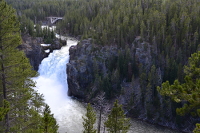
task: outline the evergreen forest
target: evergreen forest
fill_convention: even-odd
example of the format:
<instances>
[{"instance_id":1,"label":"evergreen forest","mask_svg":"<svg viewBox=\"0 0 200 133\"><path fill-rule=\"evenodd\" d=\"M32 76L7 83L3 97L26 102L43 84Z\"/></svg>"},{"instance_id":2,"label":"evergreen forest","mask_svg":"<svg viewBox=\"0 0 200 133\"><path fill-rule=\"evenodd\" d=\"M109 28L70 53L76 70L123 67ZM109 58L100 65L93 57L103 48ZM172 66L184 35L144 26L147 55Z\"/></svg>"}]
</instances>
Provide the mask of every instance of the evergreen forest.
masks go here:
<instances>
[{"instance_id":1,"label":"evergreen forest","mask_svg":"<svg viewBox=\"0 0 200 133\"><path fill-rule=\"evenodd\" d=\"M88 66L92 78L91 82L85 85L88 96L84 100L94 102L99 93L105 92L105 100L110 101L124 97L123 109L127 111L127 115L144 120L154 124L158 124L185 131L199 133L200 113L200 86L199 77L200 73L199 69L200 59L199 53L200 45L200 0L6 0L6 2L16 10L17 18L11 17L12 21L9 21L13 27L11 31L5 30L8 32L12 32L13 34L5 34L4 31L2 26L6 25L3 20L8 18L1 17L0 24L0 45L4 45L3 40L8 40L9 36L19 41L14 47L20 44L19 37L21 30L21 34L29 34L35 37L41 37L45 38L47 42L51 42L54 34L47 30L42 32L40 26L47 16L55 16L64 17L63 20L57 23L57 32L68 36L79 37L81 41L90 38L91 42L92 48L86 55L92 57L92 62ZM4 119L5 131L21 129L27 129L29 116L37 115L33 120L37 121L46 115L40 116L41 107L45 107L44 103L37 103L39 108L35 107L36 101L32 98L37 98L42 99L42 97L29 88L33 85L30 79L34 74L25 71L29 62L19 55L23 62L19 65L13 65L19 63L20 58L15 62L9 62L10 58L16 58L19 56L13 56L13 52L9 52L10 56L7 51L2 51L4 46L0 46L1 53L1 77L2 85L1 96L5 95L1 102L1 114L7 114ZM16 98L20 99L20 93L24 90L29 96L20 103L24 106L12 103L10 99ZM8 9L14 15L16 14L10 6L6 7L2 3L0 9L9 8L4 11L0 12L0 16L8 16ZM8 119L12 119L13 112L19 112L20 119L9 123ZM14 80L14 77L20 77L23 72L11 73L11 70L23 71L25 78ZM13 126L15 122L22 121L26 118L27 122L17 127ZM104 49L108 48L113 49L113 55L105 54ZM5 89L10 89L7 98L4 92ZM77 45L80 49L85 46L82 42ZM13 85L18 86L18 91L13 91ZM7 45L13 42L10 38L5 44ZM13 106L20 107L18 110L13 110ZM1 34L4 34L6 38L2 38ZM25 113L28 108L30 114ZM16 23L19 19L20 25ZM33 104L29 106L28 101ZM14 22L13 18L17 19ZM24 85L24 88L19 88Z\"/></svg>"}]
</instances>

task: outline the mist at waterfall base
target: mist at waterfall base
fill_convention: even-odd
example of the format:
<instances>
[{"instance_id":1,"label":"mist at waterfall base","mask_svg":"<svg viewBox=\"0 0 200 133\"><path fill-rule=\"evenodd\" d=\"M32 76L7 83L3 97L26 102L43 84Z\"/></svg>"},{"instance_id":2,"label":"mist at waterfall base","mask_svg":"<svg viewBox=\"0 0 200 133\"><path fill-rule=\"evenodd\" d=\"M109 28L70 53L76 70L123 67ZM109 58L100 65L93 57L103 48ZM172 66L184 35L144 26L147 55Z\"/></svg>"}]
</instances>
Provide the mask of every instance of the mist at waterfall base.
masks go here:
<instances>
[{"instance_id":1,"label":"mist at waterfall base","mask_svg":"<svg viewBox=\"0 0 200 133\"><path fill-rule=\"evenodd\" d=\"M68 39L67 42L67 46L62 47L60 50L54 50L53 53L50 53L49 56L42 61L39 67L39 76L32 79L36 81L36 85L35 90L44 95L45 102L50 106L51 110L59 125L59 133L82 133L83 129L82 121L82 116L85 115L86 111L85 107L79 102L77 100L70 98L67 94L68 88L66 70L66 64L68 63L69 59L69 48L74 45L75 45L79 42L77 41ZM164 128L159 127L145 123L141 121L136 120L132 120L131 123L131 128L129 132L127 133L173 133L174 131ZM66 37L61 36L60 35L61 39L66 39Z\"/></svg>"},{"instance_id":2,"label":"mist at waterfall base","mask_svg":"<svg viewBox=\"0 0 200 133\"><path fill-rule=\"evenodd\" d=\"M81 133L83 129L82 126L82 117L85 113L85 109L82 104L77 101L70 98L67 94L68 87L67 83L66 66L66 65L69 60L69 48L72 46L77 44L77 41L73 40L68 40L67 42L67 46L62 47L60 50L54 50L52 54L51 52L48 57L48 58L43 59L42 63L40 64L38 72L39 72L39 76L33 79L36 81L36 87L35 89L40 93L44 95L45 102L50 106L51 110L59 125L59 133Z\"/></svg>"}]
</instances>

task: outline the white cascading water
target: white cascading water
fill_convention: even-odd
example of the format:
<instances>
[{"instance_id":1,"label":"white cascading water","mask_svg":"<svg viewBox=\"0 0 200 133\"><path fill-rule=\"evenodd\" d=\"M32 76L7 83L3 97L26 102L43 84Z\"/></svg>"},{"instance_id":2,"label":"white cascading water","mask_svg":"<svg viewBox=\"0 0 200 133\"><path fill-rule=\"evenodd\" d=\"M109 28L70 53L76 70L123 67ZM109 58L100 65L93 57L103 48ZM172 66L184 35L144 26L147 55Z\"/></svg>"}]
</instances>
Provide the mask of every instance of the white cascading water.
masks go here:
<instances>
[{"instance_id":1,"label":"white cascading water","mask_svg":"<svg viewBox=\"0 0 200 133\"><path fill-rule=\"evenodd\" d=\"M44 95L45 102L50 106L51 110L59 125L59 133L81 133L83 129L82 124L82 117L85 113L85 109L82 104L77 101L70 98L67 94L68 87L67 83L66 66L69 60L69 48L74 45L75 45L79 42L75 40L69 40L68 38L67 42L67 46L62 47L60 50L54 50L52 54L51 52L48 57L48 58L43 59L43 60L39 67L39 76L33 79L37 82L35 90L36 89L40 93Z\"/></svg>"}]
</instances>

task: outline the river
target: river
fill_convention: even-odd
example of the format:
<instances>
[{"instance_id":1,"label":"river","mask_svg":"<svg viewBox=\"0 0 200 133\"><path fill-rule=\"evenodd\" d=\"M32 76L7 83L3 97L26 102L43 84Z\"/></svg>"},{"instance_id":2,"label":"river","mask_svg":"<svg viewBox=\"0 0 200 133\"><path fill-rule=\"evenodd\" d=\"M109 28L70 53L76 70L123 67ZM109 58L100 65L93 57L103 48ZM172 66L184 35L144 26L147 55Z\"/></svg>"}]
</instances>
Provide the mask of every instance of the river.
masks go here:
<instances>
[{"instance_id":1,"label":"river","mask_svg":"<svg viewBox=\"0 0 200 133\"><path fill-rule=\"evenodd\" d=\"M38 72L39 72L39 76L33 79L38 83L36 83L36 87L35 89L40 93L44 95L45 102L50 106L51 110L59 125L59 133L82 133L83 129L82 124L82 117L85 113L86 112L85 108L82 103L78 102L77 100L73 99L67 95L68 85L67 83L66 66L69 60L69 48L72 46L77 44L78 42L77 40L69 39L67 39L67 46L63 46L60 50L55 50L51 53L49 55L47 58L43 59L42 63L40 64ZM174 131L164 128L162 128L152 125L140 121L134 120L132 120L132 124L131 129L128 133L170 133L174 132Z\"/></svg>"}]
</instances>

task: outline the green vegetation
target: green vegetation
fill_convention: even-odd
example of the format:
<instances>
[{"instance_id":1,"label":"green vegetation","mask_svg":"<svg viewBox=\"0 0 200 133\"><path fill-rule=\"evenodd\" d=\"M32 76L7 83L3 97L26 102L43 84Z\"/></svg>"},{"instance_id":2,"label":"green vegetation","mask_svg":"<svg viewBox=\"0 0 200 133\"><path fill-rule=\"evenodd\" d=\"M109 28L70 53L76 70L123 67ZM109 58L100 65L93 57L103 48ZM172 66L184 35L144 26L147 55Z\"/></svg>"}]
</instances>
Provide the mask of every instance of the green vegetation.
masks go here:
<instances>
[{"instance_id":1,"label":"green vegetation","mask_svg":"<svg viewBox=\"0 0 200 133\"><path fill-rule=\"evenodd\" d=\"M53 41L55 38L54 32L49 29L46 29L46 27L43 31L41 27L42 23L42 21L46 20L45 18L54 14L56 15L54 16L61 16L53 12L57 12L56 8L60 11L60 6L58 7L57 3L56 6L55 6L51 4L56 2L54 2L47 0L38 1L24 0L15 0L17 1L10 0L6 0L8 4L10 4L16 9L17 13L20 23L20 30L22 34L28 34L33 37L41 37L44 39L44 43L53 43ZM44 7L45 5L49 5L49 3L51 7ZM61 15L62 17L64 13L62 11ZM44 8L44 12L43 10Z\"/></svg>"},{"instance_id":2,"label":"green vegetation","mask_svg":"<svg viewBox=\"0 0 200 133\"><path fill-rule=\"evenodd\" d=\"M7 113L8 113L9 109L9 103L5 100L4 99L2 107L0 107L0 121L2 121Z\"/></svg>"},{"instance_id":3,"label":"green vegetation","mask_svg":"<svg viewBox=\"0 0 200 133\"><path fill-rule=\"evenodd\" d=\"M11 6L7 5L4 0L0 0L0 60L0 112L1 110L0 117L0 132L10 133L11 132L41 133L41 129L40 126L43 118L42 111L41 111L44 106L44 101L41 95L32 89L35 85L31 78L36 75L36 72L32 70L29 61L25 56L23 52L18 50L17 47L21 44L20 27L19 23L15 14L15 10Z\"/></svg>"},{"instance_id":4,"label":"green vegetation","mask_svg":"<svg viewBox=\"0 0 200 133\"><path fill-rule=\"evenodd\" d=\"M27 34L33 37L42 37L44 39L44 43L51 44L52 44L54 39L55 39L55 35L54 31L52 31L48 28L46 28L42 29L40 24L36 24L34 25L33 21L25 16L26 15L21 15L23 16L17 16L19 17L20 25L20 30L22 35Z\"/></svg>"},{"instance_id":5,"label":"green vegetation","mask_svg":"<svg viewBox=\"0 0 200 133\"><path fill-rule=\"evenodd\" d=\"M181 115L185 115L187 113L191 113L191 115L200 117L200 50L198 53L194 53L189 59L189 62L187 66L186 65L184 71L186 75L184 79L185 79L185 82L181 84L178 80L175 80L173 84L171 85L170 86L169 81L164 82L161 87L162 88L158 87L159 92L163 95L170 96L174 101L183 103L183 107L179 108L177 108L176 112ZM197 124L197 128L193 131L197 132L199 129L200 131L199 124Z\"/></svg>"},{"instance_id":6,"label":"green vegetation","mask_svg":"<svg viewBox=\"0 0 200 133\"><path fill-rule=\"evenodd\" d=\"M42 132L47 133L57 133L58 127L57 123L55 119L51 113L50 109L48 105L45 105L45 107L43 111L42 125L40 125L42 130Z\"/></svg>"},{"instance_id":7,"label":"green vegetation","mask_svg":"<svg viewBox=\"0 0 200 133\"><path fill-rule=\"evenodd\" d=\"M127 133L130 127L129 119L126 118L124 114L124 112L122 108L122 105L119 105L117 99L114 104L110 114L109 113L108 118L106 122L105 123L106 128L107 126L107 131L110 133Z\"/></svg>"},{"instance_id":8,"label":"green vegetation","mask_svg":"<svg viewBox=\"0 0 200 133\"><path fill-rule=\"evenodd\" d=\"M90 87L96 88L93 92L89 92L91 99L96 97L101 92L105 92L105 98L109 100L125 94L127 87L122 88L122 84L131 84L131 97L127 100L130 101L126 107L130 114L143 113L144 119L153 120L158 123L163 123L167 121L176 123L181 128L185 128L179 123L183 122L182 117L176 115L176 110L181 114L189 112L194 116L198 117L198 109L194 100L199 99L200 96L192 90L184 90L190 87L194 88L199 84L194 78L198 79L198 66L193 65L192 71L195 70L193 75L190 74L191 71L189 66L184 68L183 66L187 65L188 59L192 54L199 51L200 29L200 0L14 0L5 0L16 9L21 24L21 28L22 33L27 33L33 36L39 36L45 38L45 42L51 43L53 36L48 30L42 31L39 26L46 16L64 16L64 20L57 24L59 33L77 36L81 35L82 39L93 38L94 48L90 54L96 53L99 54L92 59L92 75L93 79L92 83L87 86L87 91L93 91ZM162 87L169 89L175 87L172 94L181 92L188 93L192 93L192 95L182 95L173 96L169 93L174 102L168 97L160 96L157 90L157 86L161 86L164 81ZM106 52L102 52L104 47L117 47L117 52L110 56L106 56ZM141 90L139 94L134 91L138 89ZM137 100L137 105L133 102ZM183 102L185 105L181 109ZM35 22L36 28L33 27ZM199 130L195 129L196 133ZM185 100L185 102L180 101Z\"/></svg>"},{"instance_id":9,"label":"green vegetation","mask_svg":"<svg viewBox=\"0 0 200 133\"><path fill-rule=\"evenodd\" d=\"M104 123L106 128L109 133L127 133L130 127L130 123L128 118L126 118L123 110L121 105L118 104L118 100L116 100L110 113L108 116L107 121ZM83 117L84 122L83 123L84 130L83 133L95 133L97 132L96 129L94 129L93 125L95 124L96 118L95 112L93 110L90 104L88 104L87 107L87 111L85 117ZM99 131L100 133L100 128Z\"/></svg>"},{"instance_id":10,"label":"green vegetation","mask_svg":"<svg viewBox=\"0 0 200 133\"><path fill-rule=\"evenodd\" d=\"M96 133L96 131L93 126L95 124L96 120L96 114L93 110L90 104L88 104L87 107L87 111L85 115L85 117L83 117L84 122L83 123L84 130L83 133Z\"/></svg>"},{"instance_id":11,"label":"green vegetation","mask_svg":"<svg viewBox=\"0 0 200 133\"><path fill-rule=\"evenodd\" d=\"M161 85L162 82L169 81L170 84L174 82L175 78L179 80L180 84L184 83L184 78L186 73L183 73L184 68L183 66L187 64L188 58L190 55L199 50L199 32L200 16L199 8L200 2L197 0L164 0L144 0L140 1L136 0L110 0L106 1L102 0L93 0L87 1L81 0L74 3L66 12L64 21L59 24L60 29L65 33L68 33L76 36L78 35L82 35L82 39L93 38L93 42L98 45L99 51L103 46L118 47L118 54L114 57L110 57L105 60L105 68L108 68L105 75L105 70L98 68L93 72L94 79L94 83L98 89L94 94L96 94L100 91L104 91L107 99L112 99L124 92L120 85L122 85L124 81L127 83L132 82L132 76L135 79L139 79L141 92L140 103L145 112L146 118L149 119L153 119L159 123L163 121L163 119L171 121L174 117L177 123L180 123L181 117L176 115L175 111L177 107L181 106L181 103L178 104L173 102L167 97L161 97L157 91L156 87ZM135 52L140 50L145 53L148 58L144 61L139 60ZM96 58L96 62L100 62L99 58ZM95 67L99 65L94 63ZM135 103L129 103L133 105Z\"/></svg>"}]
</instances>

